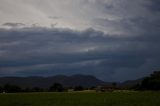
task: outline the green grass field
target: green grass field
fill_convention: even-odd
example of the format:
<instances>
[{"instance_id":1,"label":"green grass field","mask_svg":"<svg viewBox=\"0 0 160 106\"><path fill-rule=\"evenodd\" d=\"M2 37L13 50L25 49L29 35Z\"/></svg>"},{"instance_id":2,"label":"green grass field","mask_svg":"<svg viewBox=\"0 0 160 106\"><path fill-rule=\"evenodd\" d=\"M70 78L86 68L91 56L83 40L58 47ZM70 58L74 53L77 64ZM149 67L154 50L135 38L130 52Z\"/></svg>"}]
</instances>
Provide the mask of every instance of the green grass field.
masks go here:
<instances>
[{"instance_id":1,"label":"green grass field","mask_svg":"<svg viewBox=\"0 0 160 106\"><path fill-rule=\"evenodd\" d=\"M6 94L0 94L0 106L160 106L160 92L123 92L105 93L93 93L82 92L76 93L72 92L74 93L24 93Z\"/></svg>"}]
</instances>

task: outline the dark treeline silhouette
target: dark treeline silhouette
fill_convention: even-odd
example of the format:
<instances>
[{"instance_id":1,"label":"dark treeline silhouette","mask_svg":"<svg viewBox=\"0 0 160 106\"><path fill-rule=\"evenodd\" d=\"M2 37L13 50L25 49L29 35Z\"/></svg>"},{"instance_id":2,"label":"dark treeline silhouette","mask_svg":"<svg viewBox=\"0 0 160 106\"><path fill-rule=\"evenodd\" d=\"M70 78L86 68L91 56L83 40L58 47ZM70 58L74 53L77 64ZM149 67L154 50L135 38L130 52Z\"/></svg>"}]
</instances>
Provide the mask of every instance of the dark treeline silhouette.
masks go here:
<instances>
[{"instance_id":1,"label":"dark treeline silhouette","mask_svg":"<svg viewBox=\"0 0 160 106\"><path fill-rule=\"evenodd\" d=\"M154 91L159 90L160 90L160 71L154 71L156 72L152 72L154 73L152 74L148 77L144 78L141 83L134 86L133 88L137 90L156 90Z\"/></svg>"},{"instance_id":2,"label":"dark treeline silhouette","mask_svg":"<svg viewBox=\"0 0 160 106\"><path fill-rule=\"evenodd\" d=\"M85 89L83 86L75 86L74 89L74 91L81 91Z\"/></svg>"},{"instance_id":3,"label":"dark treeline silhouette","mask_svg":"<svg viewBox=\"0 0 160 106\"><path fill-rule=\"evenodd\" d=\"M17 92L22 92L22 91L21 87L20 87L16 85L6 84L2 87L0 87L0 92L14 93Z\"/></svg>"},{"instance_id":4,"label":"dark treeline silhouette","mask_svg":"<svg viewBox=\"0 0 160 106\"><path fill-rule=\"evenodd\" d=\"M91 90L95 90L98 88L94 87L89 87L91 88L84 87L81 85L77 86L76 84L76 86L64 87L62 84L58 83L53 83L50 87L46 88L35 87L31 88L30 87L26 88L11 84L6 84L2 86L0 86L0 93L9 93L26 92L66 92L72 90L70 91L74 91ZM130 88L126 87L122 87L118 86L116 82L113 83L109 86L103 86L100 88L104 89L103 88L107 90L108 92L108 89L121 90L130 89L137 90L153 90L155 91L160 90L160 71L157 71L153 72L150 76L143 78L143 80L141 82Z\"/></svg>"},{"instance_id":5,"label":"dark treeline silhouette","mask_svg":"<svg viewBox=\"0 0 160 106\"><path fill-rule=\"evenodd\" d=\"M45 89L43 88L36 87L30 88L22 88L16 85L6 84L4 86L0 86L0 93L11 93L26 92L66 92L70 89L73 89L75 91L81 91L85 89L89 89L87 88L83 88L82 86L68 87L63 87L63 85L59 83L53 83L50 87Z\"/></svg>"},{"instance_id":6,"label":"dark treeline silhouette","mask_svg":"<svg viewBox=\"0 0 160 106\"><path fill-rule=\"evenodd\" d=\"M54 83L49 89L49 91L54 92L61 92L65 91L65 88L59 83Z\"/></svg>"}]
</instances>

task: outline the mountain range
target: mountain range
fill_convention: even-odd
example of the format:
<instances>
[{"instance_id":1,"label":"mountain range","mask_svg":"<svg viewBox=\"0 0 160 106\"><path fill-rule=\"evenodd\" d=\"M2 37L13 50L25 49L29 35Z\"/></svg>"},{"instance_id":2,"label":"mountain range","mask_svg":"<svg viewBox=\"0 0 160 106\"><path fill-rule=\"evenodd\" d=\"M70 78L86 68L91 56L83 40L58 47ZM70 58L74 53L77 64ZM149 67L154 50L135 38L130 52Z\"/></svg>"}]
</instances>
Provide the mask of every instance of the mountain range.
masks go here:
<instances>
[{"instance_id":1,"label":"mountain range","mask_svg":"<svg viewBox=\"0 0 160 106\"><path fill-rule=\"evenodd\" d=\"M48 88L54 83L59 83L63 85L65 87L73 87L77 86L90 87L101 85L105 85L108 86L112 84L111 82L105 82L96 78L96 77L89 75L74 75L70 76L60 75L55 75L57 76L47 77L40 77L36 76L28 77L0 77L0 86L2 86L6 84L18 85L19 86L25 88L27 87L28 88L38 87L43 88ZM125 87L125 86L129 87L127 86L132 86L137 84L141 82L143 80L141 79L137 79L139 80L134 80L126 81L122 83L117 83L117 86Z\"/></svg>"}]
</instances>

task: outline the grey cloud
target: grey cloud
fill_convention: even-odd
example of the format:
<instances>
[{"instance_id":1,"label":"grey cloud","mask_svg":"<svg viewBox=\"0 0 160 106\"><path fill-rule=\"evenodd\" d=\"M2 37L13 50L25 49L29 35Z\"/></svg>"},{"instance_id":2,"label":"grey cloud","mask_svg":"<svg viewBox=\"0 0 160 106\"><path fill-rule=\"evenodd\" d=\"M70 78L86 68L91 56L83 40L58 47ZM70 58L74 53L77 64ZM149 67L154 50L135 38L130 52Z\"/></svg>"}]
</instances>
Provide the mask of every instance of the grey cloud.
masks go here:
<instances>
[{"instance_id":1,"label":"grey cloud","mask_svg":"<svg viewBox=\"0 0 160 106\"><path fill-rule=\"evenodd\" d=\"M66 75L79 73L82 74L89 74L94 75L99 78L103 80L113 80L111 81L119 80L123 80L130 79L130 73L134 73L136 75L132 78L137 78L136 73L140 74L142 76L146 75L145 70L148 74L148 69L154 68L155 65L159 65L160 56L159 55L160 51L158 48L160 44L159 42L160 36L157 36L159 32L157 32L157 35L153 35L129 36L121 36L107 35L100 31L97 31L93 29L87 29L83 31L77 31L69 29L55 28L32 27L28 28L12 29L0 29L0 63L0 75L8 75L7 73L8 72L12 73L10 75L43 75L68 74ZM149 66L144 64L147 64L150 59L155 62ZM142 67L147 67L149 68L142 71L141 71ZM121 72L120 77L114 77ZM121 77L122 73L124 73L125 77ZM129 71L120 71L123 69ZM41 74L45 72L47 74Z\"/></svg>"},{"instance_id":2,"label":"grey cloud","mask_svg":"<svg viewBox=\"0 0 160 106\"><path fill-rule=\"evenodd\" d=\"M138 34L138 35L146 33L146 30L150 30L153 33L160 30L159 27L160 26L159 22L160 16L158 12L158 9L154 10L152 9L155 8L159 8L157 0L136 0L132 1L124 0L108 0L107 2L104 0L102 0L103 2L98 3L100 7L98 8L102 8L102 11L106 14L108 14L108 16L104 17L99 17L92 20L95 21L91 24L98 29L103 29L101 30L105 31L110 34L118 34L127 35L127 36L131 34L135 35Z\"/></svg>"},{"instance_id":3,"label":"grey cloud","mask_svg":"<svg viewBox=\"0 0 160 106\"><path fill-rule=\"evenodd\" d=\"M158 23L158 19L160 19L158 12L157 13L158 9L156 9L156 13L153 8L158 8L158 0L134 0L130 1L126 0L75 0L66 0L62 2L58 0L47 0L43 1L39 0L36 1L32 0L26 0L28 1L23 0L19 1L20 0L15 0L15 2L13 2L9 0L2 0L0 1L1 9L1 15L0 19L1 21L0 23L5 22L16 22L20 23L20 22L31 25L34 23L38 23L38 25L47 27L46 26L50 27L51 23L59 23L55 25L57 26L55 27L65 27L74 29L79 30L83 30L88 28L91 27L94 29L110 34L118 34L122 35L126 34L130 34L129 32L133 33L139 31L141 31L142 26L143 25L139 26L134 22L130 20L136 20L140 18L142 19L141 21L145 19L144 24L148 19L147 25L144 26L150 26L150 25L154 20L154 23ZM143 29L141 33L145 33Z\"/></svg>"},{"instance_id":4,"label":"grey cloud","mask_svg":"<svg viewBox=\"0 0 160 106\"><path fill-rule=\"evenodd\" d=\"M50 16L47 18L54 19L59 19L63 17L61 16Z\"/></svg>"},{"instance_id":5,"label":"grey cloud","mask_svg":"<svg viewBox=\"0 0 160 106\"><path fill-rule=\"evenodd\" d=\"M6 22L8 23L4 23L3 26L16 27L24 26L26 25L22 23L18 23Z\"/></svg>"},{"instance_id":6,"label":"grey cloud","mask_svg":"<svg viewBox=\"0 0 160 106\"><path fill-rule=\"evenodd\" d=\"M158 12L160 12L160 6L159 8L160 2L159 0L150 0L151 2L152 3L148 5L149 9L151 9L151 11Z\"/></svg>"}]
</instances>

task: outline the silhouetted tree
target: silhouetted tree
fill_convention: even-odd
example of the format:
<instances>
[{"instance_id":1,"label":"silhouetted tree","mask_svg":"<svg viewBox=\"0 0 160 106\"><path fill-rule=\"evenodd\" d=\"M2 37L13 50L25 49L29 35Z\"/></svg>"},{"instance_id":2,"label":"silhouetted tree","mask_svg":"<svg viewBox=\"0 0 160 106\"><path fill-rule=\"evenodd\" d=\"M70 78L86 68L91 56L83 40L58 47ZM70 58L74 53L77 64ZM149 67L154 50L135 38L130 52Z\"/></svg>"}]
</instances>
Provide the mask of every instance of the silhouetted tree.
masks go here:
<instances>
[{"instance_id":1,"label":"silhouetted tree","mask_svg":"<svg viewBox=\"0 0 160 106\"><path fill-rule=\"evenodd\" d=\"M115 82L113 82L112 85L113 88L116 88L117 87L117 83Z\"/></svg>"},{"instance_id":2,"label":"silhouetted tree","mask_svg":"<svg viewBox=\"0 0 160 106\"><path fill-rule=\"evenodd\" d=\"M34 87L33 89L32 87L32 92L43 92L44 90L43 89L38 87Z\"/></svg>"},{"instance_id":3,"label":"silhouetted tree","mask_svg":"<svg viewBox=\"0 0 160 106\"><path fill-rule=\"evenodd\" d=\"M49 89L49 91L56 92L61 92L65 91L64 87L59 83L54 83Z\"/></svg>"},{"instance_id":4,"label":"silhouetted tree","mask_svg":"<svg viewBox=\"0 0 160 106\"><path fill-rule=\"evenodd\" d=\"M0 93L4 92L3 91L3 87L0 86Z\"/></svg>"},{"instance_id":5,"label":"silhouetted tree","mask_svg":"<svg viewBox=\"0 0 160 106\"><path fill-rule=\"evenodd\" d=\"M81 86L75 86L74 89L74 91L81 91L85 89Z\"/></svg>"},{"instance_id":6,"label":"silhouetted tree","mask_svg":"<svg viewBox=\"0 0 160 106\"><path fill-rule=\"evenodd\" d=\"M97 87L93 86L88 89L92 90L97 89L95 88Z\"/></svg>"},{"instance_id":7,"label":"silhouetted tree","mask_svg":"<svg viewBox=\"0 0 160 106\"><path fill-rule=\"evenodd\" d=\"M160 90L160 71L156 71L148 77L145 78L142 82L139 88L141 90Z\"/></svg>"},{"instance_id":8,"label":"silhouetted tree","mask_svg":"<svg viewBox=\"0 0 160 106\"><path fill-rule=\"evenodd\" d=\"M32 89L28 88L26 88L22 90L24 91L22 92L32 92Z\"/></svg>"}]
</instances>

